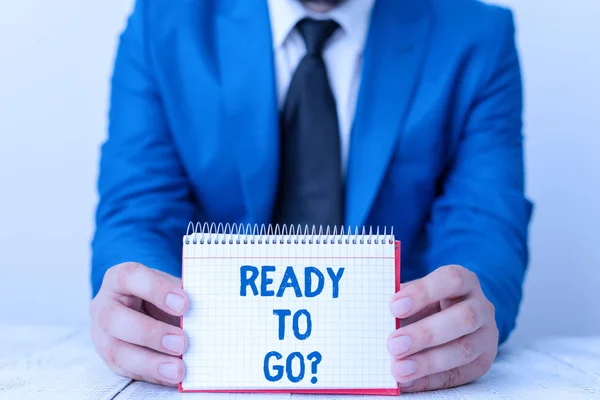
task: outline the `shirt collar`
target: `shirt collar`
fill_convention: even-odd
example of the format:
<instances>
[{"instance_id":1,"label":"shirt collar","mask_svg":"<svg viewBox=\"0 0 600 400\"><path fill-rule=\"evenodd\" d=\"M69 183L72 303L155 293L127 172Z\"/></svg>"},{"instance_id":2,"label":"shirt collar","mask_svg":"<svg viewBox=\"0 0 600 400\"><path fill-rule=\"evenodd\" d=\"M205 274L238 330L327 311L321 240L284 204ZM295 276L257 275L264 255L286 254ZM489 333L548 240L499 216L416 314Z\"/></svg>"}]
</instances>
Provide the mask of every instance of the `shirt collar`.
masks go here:
<instances>
[{"instance_id":1,"label":"shirt collar","mask_svg":"<svg viewBox=\"0 0 600 400\"><path fill-rule=\"evenodd\" d=\"M341 27L345 34L352 38L361 49L364 46L369 28L371 13L375 0L347 0L337 7L327 13L316 13L306 10L299 0L268 0L271 18L271 24L273 32L273 44L275 49L280 48L284 45L287 38L298 22L305 17L312 17L318 19L325 19L330 18L336 21Z\"/></svg>"}]
</instances>

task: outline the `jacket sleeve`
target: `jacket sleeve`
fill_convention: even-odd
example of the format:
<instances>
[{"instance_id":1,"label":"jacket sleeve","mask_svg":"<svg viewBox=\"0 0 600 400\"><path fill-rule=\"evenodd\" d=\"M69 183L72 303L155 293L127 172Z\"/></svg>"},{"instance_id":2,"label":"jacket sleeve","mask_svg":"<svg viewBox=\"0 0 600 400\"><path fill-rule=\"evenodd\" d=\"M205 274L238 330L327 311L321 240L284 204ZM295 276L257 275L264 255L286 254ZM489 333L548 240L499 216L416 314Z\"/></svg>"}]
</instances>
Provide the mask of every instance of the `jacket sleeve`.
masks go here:
<instances>
[{"instance_id":1,"label":"jacket sleeve","mask_svg":"<svg viewBox=\"0 0 600 400\"><path fill-rule=\"evenodd\" d=\"M528 261L527 231L533 205L524 195L524 171L522 125L522 87L520 67L514 36L514 25L512 12L499 8L501 18L495 19L496 30L492 32L489 47L483 50L493 56L487 61L488 67L479 83L478 89L468 111L453 161L441 185L441 192L434 205L428 229L429 244L427 258L429 272L442 265L458 264L474 272L479 278L484 294L495 305L500 344L504 342L514 328L522 296L522 286Z\"/></svg>"},{"instance_id":2,"label":"jacket sleeve","mask_svg":"<svg viewBox=\"0 0 600 400\"><path fill-rule=\"evenodd\" d=\"M105 273L111 266L123 262L139 262L149 267L177 276L181 274L181 240L194 209L190 187L170 134L159 94L155 84L145 36L145 1L138 0L121 35L115 61L111 85L108 136L101 149L98 185L99 202L96 213L96 228L92 242L92 263L91 274L92 296L96 295L101 285Z\"/></svg>"}]
</instances>

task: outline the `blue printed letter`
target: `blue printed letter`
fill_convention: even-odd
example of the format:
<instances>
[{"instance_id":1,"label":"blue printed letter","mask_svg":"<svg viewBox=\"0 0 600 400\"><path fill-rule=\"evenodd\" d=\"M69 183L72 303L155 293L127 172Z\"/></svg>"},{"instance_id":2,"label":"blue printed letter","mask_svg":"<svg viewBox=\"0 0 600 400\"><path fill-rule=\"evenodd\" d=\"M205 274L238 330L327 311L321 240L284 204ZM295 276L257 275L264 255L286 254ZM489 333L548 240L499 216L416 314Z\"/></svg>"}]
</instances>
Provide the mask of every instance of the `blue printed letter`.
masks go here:
<instances>
[{"instance_id":1,"label":"blue printed letter","mask_svg":"<svg viewBox=\"0 0 600 400\"><path fill-rule=\"evenodd\" d=\"M294 267L288 266L285 272L280 286L276 297L282 297L284 293L286 288L291 287L295 290L296 297L302 297L302 293L299 287L299 284L293 268Z\"/></svg>"},{"instance_id":2,"label":"blue printed letter","mask_svg":"<svg viewBox=\"0 0 600 400\"><path fill-rule=\"evenodd\" d=\"M273 314L279 316L279 340L284 340L285 324L285 317L291 315L291 311L289 310L285 310L283 309L279 310L275 309L277 310L273 310Z\"/></svg>"},{"instance_id":3,"label":"blue printed letter","mask_svg":"<svg viewBox=\"0 0 600 400\"><path fill-rule=\"evenodd\" d=\"M255 281L258 276L258 269L253 266L242 266L240 270L240 279L241 283L240 288L240 296L246 296L246 292L247 286L251 286L253 294L258 296L258 289L256 285ZM251 272L251 276L248 278L248 272Z\"/></svg>"},{"instance_id":4,"label":"blue printed letter","mask_svg":"<svg viewBox=\"0 0 600 400\"><path fill-rule=\"evenodd\" d=\"M302 380L304 376L305 372L305 367L304 358L301 353L297 352L292 352L287 358L286 367L288 380L289 379L291 382L296 383ZM294 358L298 358L300 366L300 373L296 376L293 375L292 366L292 362Z\"/></svg>"},{"instance_id":5,"label":"blue printed letter","mask_svg":"<svg viewBox=\"0 0 600 400\"><path fill-rule=\"evenodd\" d=\"M306 267L305 270L305 297L314 297L318 295L322 292L324 285L324 277L322 273L317 268L313 267ZM312 288L312 274L315 274L317 277L317 288L313 293Z\"/></svg>"},{"instance_id":6,"label":"blue printed letter","mask_svg":"<svg viewBox=\"0 0 600 400\"><path fill-rule=\"evenodd\" d=\"M267 285L269 285L274 282L272 278L267 278L267 272L271 272L275 271L276 268L273 266L263 266L261 269L261 296L267 297L274 296L274 292L273 290L269 290L267 289Z\"/></svg>"},{"instance_id":7,"label":"blue printed letter","mask_svg":"<svg viewBox=\"0 0 600 400\"><path fill-rule=\"evenodd\" d=\"M333 298L338 298L339 294L339 282L344 272L345 268L341 268L339 269L337 274L334 273L332 268L327 268L327 271L332 280Z\"/></svg>"},{"instance_id":8,"label":"blue printed letter","mask_svg":"<svg viewBox=\"0 0 600 400\"><path fill-rule=\"evenodd\" d=\"M310 313L305 309L297 311L294 315L293 320L293 329L295 337L300 340L305 340L311 335L312 325ZM305 315L306 319L306 329L304 334L300 334L299 329L299 316Z\"/></svg>"},{"instance_id":9,"label":"blue printed letter","mask_svg":"<svg viewBox=\"0 0 600 400\"><path fill-rule=\"evenodd\" d=\"M273 382L277 381L281 379L284 373L284 369L282 365L277 365L272 368L275 372L275 375L271 375L269 369L269 359L273 357L278 360L282 358L281 354L275 351L273 351L266 354L264 361L264 370L265 378L269 381Z\"/></svg>"}]
</instances>

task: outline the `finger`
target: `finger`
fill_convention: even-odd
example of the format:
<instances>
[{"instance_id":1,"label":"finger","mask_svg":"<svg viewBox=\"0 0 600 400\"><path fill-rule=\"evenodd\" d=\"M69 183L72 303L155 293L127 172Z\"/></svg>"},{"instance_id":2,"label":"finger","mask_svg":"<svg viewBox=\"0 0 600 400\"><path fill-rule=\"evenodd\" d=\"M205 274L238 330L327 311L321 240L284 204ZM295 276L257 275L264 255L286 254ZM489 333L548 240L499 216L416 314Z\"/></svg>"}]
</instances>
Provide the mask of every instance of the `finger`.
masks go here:
<instances>
[{"instance_id":1,"label":"finger","mask_svg":"<svg viewBox=\"0 0 600 400\"><path fill-rule=\"evenodd\" d=\"M101 344L99 351L109 368L119 375L128 377L135 380L144 381L167 386L177 386L183 378L184 374L184 366L183 361L179 358L158 353L148 349L105 336L105 338Z\"/></svg>"},{"instance_id":2,"label":"finger","mask_svg":"<svg viewBox=\"0 0 600 400\"><path fill-rule=\"evenodd\" d=\"M142 312L154 319L161 321L174 326L181 326L181 317L171 315L163 311L155 306L151 303L143 301L141 305Z\"/></svg>"},{"instance_id":3,"label":"finger","mask_svg":"<svg viewBox=\"0 0 600 400\"><path fill-rule=\"evenodd\" d=\"M420 310L420 311L408 317L401 320L400 326L404 327L421 320L432 315L441 311L440 303L433 303Z\"/></svg>"},{"instance_id":4,"label":"finger","mask_svg":"<svg viewBox=\"0 0 600 400\"><path fill-rule=\"evenodd\" d=\"M390 304L390 310L395 317L400 318L405 318L416 313L432 303L435 303L447 298L455 298L468 295L479 286L478 280L474 273L460 266L452 265L439 268L423 278L413 281L404 287L394 295Z\"/></svg>"},{"instance_id":5,"label":"finger","mask_svg":"<svg viewBox=\"0 0 600 400\"><path fill-rule=\"evenodd\" d=\"M119 375L128 377L135 380L143 380L142 377L131 372L126 371L116 364L115 360L118 352L118 347L121 342L117 339L109 335L97 327L96 325L92 324L92 339L97 353L108 367L114 372Z\"/></svg>"},{"instance_id":6,"label":"finger","mask_svg":"<svg viewBox=\"0 0 600 400\"><path fill-rule=\"evenodd\" d=\"M483 354L469 364L434 374L425 376L415 380L401 383L401 392L418 392L435 390L451 388L463 385L474 381L486 374L489 370L495 357L495 352L488 352Z\"/></svg>"},{"instance_id":7,"label":"finger","mask_svg":"<svg viewBox=\"0 0 600 400\"><path fill-rule=\"evenodd\" d=\"M156 270L152 270L162 276L171 281L178 286L182 286L182 282L181 278L178 278L171 275L162 271Z\"/></svg>"},{"instance_id":8,"label":"finger","mask_svg":"<svg viewBox=\"0 0 600 400\"><path fill-rule=\"evenodd\" d=\"M182 329L154 319L146 315L126 307L117 302L112 302L105 305L98 313L96 320L99 328L109 335L126 342L141 346L147 347L156 351L177 356L183 354L188 344L187 337Z\"/></svg>"},{"instance_id":9,"label":"finger","mask_svg":"<svg viewBox=\"0 0 600 400\"><path fill-rule=\"evenodd\" d=\"M142 378L145 381L170 386L176 386L182 381L184 374L184 366L183 361L179 358L154 352L148 349L123 342L120 342L115 361L122 369Z\"/></svg>"},{"instance_id":10,"label":"finger","mask_svg":"<svg viewBox=\"0 0 600 400\"><path fill-rule=\"evenodd\" d=\"M495 343L491 329L484 328L473 333L437 347L431 348L415 354L409 357L394 361L393 373L396 380L401 383L405 383L429 375L431 375L465 365L469 364L485 352L489 351Z\"/></svg>"},{"instance_id":11,"label":"finger","mask_svg":"<svg viewBox=\"0 0 600 400\"><path fill-rule=\"evenodd\" d=\"M460 297L458 298L448 298L441 300L439 304L440 308L440 310L444 310L456 304L457 304L465 299L464 297Z\"/></svg>"},{"instance_id":12,"label":"finger","mask_svg":"<svg viewBox=\"0 0 600 400\"><path fill-rule=\"evenodd\" d=\"M477 297L471 297L466 300L412 324L401 328L392 333L388 339L388 351L392 356L404 358L428 348L435 347L474 332L493 319L493 310L491 304Z\"/></svg>"},{"instance_id":13,"label":"finger","mask_svg":"<svg viewBox=\"0 0 600 400\"><path fill-rule=\"evenodd\" d=\"M177 279L174 280L165 276L164 274L146 267L138 263L123 263L109 269L105 275L104 282L101 290L111 291L122 294L135 296L153 304L162 310L172 315L180 316L184 313L188 306L189 302L188 298Z\"/></svg>"}]
</instances>

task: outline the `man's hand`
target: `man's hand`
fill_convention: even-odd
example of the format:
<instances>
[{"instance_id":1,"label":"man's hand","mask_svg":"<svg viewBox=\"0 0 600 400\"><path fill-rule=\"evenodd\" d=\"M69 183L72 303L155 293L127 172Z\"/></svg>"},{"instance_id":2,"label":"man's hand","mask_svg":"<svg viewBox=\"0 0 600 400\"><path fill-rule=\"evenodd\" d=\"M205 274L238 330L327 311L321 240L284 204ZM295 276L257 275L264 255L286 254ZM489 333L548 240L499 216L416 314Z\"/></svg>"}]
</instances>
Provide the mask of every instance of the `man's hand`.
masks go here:
<instances>
[{"instance_id":1,"label":"man's hand","mask_svg":"<svg viewBox=\"0 0 600 400\"><path fill-rule=\"evenodd\" d=\"M187 336L179 327L179 317L185 312L189 302L179 279L136 263L125 263L113 267L106 272L101 289L90 305L91 325L91 336L97 351L109 367L117 374L139 380L170 386L175 386L183 379L184 367L182 360L177 357L184 353L187 347Z\"/></svg>"},{"instance_id":2,"label":"man's hand","mask_svg":"<svg viewBox=\"0 0 600 400\"><path fill-rule=\"evenodd\" d=\"M388 339L388 351L393 357L391 370L394 377L401 385L402 391L412 392L448 388L468 383L479 378L489 370L497 354L498 338L494 307L485 297L475 274L459 266L445 266L436 270L424 278L407 283L394 296L390 305L390 309L393 315L401 319L401 328L392 333Z\"/></svg>"}]
</instances>

